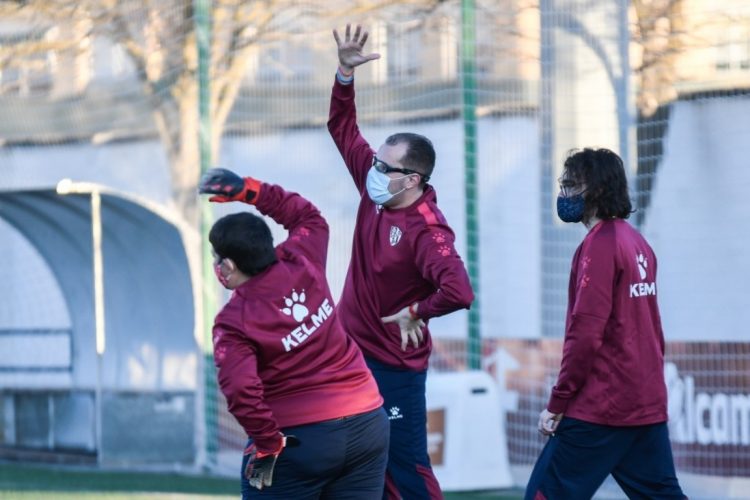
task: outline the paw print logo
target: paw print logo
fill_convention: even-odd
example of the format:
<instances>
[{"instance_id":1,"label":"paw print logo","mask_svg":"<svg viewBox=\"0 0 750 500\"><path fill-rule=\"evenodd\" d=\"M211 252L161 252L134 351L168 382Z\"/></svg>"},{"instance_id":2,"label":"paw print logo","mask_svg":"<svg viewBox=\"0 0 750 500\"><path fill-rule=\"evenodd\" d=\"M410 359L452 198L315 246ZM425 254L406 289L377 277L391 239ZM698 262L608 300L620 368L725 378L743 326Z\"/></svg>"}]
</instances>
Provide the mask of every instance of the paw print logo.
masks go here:
<instances>
[{"instance_id":1,"label":"paw print logo","mask_svg":"<svg viewBox=\"0 0 750 500\"><path fill-rule=\"evenodd\" d=\"M647 269L648 265L647 258L641 253L639 253L636 258L639 273L641 280L645 280L647 275Z\"/></svg>"},{"instance_id":2,"label":"paw print logo","mask_svg":"<svg viewBox=\"0 0 750 500\"><path fill-rule=\"evenodd\" d=\"M391 410L389 410L392 416L396 416L400 414L400 408L396 406L393 407L389 409Z\"/></svg>"},{"instance_id":3,"label":"paw print logo","mask_svg":"<svg viewBox=\"0 0 750 500\"><path fill-rule=\"evenodd\" d=\"M304 290L300 293L298 293L293 289L290 297L285 297L284 299L285 307L280 310L287 316L293 316L296 322L301 322L310 313L307 307L303 305L306 300L306 296Z\"/></svg>"},{"instance_id":4,"label":"paw print logo","mask_svg":"<svg viewBox=\"0 0 750 500\"><path fill-rule=\"evenodd\" d=\"M438 248L438 253L445 257L449 256L451 254L451 250L449 246L445 245L443 245Z\"/></svg>"},{"instance_id":5,"label":"paw print logo","mask_svg":"<svg viewBox=\"0 0 750 500\"><path fill-rule=\"evenodd\" d=\"M291 240L297 242L302 241L303 238L309 237L311 231L307 228L303 227L298 229L295 233L288 238Z\"/></svg>"},{"instance_id":6,"label":"paw print logo","mask_svg":"<svg viewBox=\"0 0 750 500\"><path fill-rule=\"evenodd\" d=\"M225 346L220 346L215 348L215 362L220 363L225 359L227 350Z\"/></svg>"},{"instance_id":7,"label":"paw print logo","mask_svg":"<svg viewBox=\"0 0 750 500\"><path fill-rule=\"evenodd\" d=\"M590 276L588 275L584 275L581 280L580 285L582 288L586 288L588 285L590 280Z\"/></svg>"},{"instance_id":8,"label":"paw print logo","mask_svg":"<svg viewBox=\"0 0 750 500\"><path fill-rule=\"evenodd\" d=\"M445 235L443 233L437 232L432 235L433 240L437 243L440 244L445 243L446 239Z\"/></svg>"},{"instance_id":9,"label":"paw print logo","mask_svg":"<svg viewBox=\"0 0 750 500\"><path fill-rule=\"evenodd\" d=\"M224 334L223 330L219 328L214 328L213 333L212 339L213 341L213 345L216 346Z\"/></svg>"},{"instance_id":10,"label":"paw print logo","mask_svg":"<svg viewBox=\"0 0 750 500\"><path fill-rule=\"evenodd\" d=\"M582 269L586 270L589 266L591 261L591 258L587 256L585 256L582 261Z\"/></svg>"}]
</instances>

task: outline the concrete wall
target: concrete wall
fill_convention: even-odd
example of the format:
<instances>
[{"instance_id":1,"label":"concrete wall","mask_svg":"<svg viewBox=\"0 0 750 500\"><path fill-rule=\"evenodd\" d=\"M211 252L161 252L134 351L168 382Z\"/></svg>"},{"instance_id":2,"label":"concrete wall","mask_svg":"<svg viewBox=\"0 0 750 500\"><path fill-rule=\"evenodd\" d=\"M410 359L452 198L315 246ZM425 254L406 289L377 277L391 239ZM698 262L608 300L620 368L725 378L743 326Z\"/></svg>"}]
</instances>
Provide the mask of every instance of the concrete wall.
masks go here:
<instances>
[{"instance_id":1,"label":"concrete wall","mask_svg":"<svg viewBox=\"0 0 750 500\"><path fill-rule=\"evenodd\" d=\"M659 256L659 294L667 337L672 340L740 339L748 322L750 293L744 282L750 271L744 247L750 240L750 226L746 222L750 207L746 195L750 182L746 159L749 100L740 98L677 102L665 141L666 152L658 172L652 200L643 228ZM540 192L537 121L532 117L484 118L479 123L479 147L482 323L484 336L533 337L540 336L540 201L556 194ZM329 277L335 295L340 292L347 265L357 199L350 178L325 130L292 130L278 134L224 139L220 165L299 191L319 205L332 226ZM162 204L168 199L168 176L166 160L157 142L93 146L85 145L9 149L2 153L4 172L1 189L53 186L61 177L93 181L134 192ZM439 159L433 180L441 207L457 234L459 251L465 256L465 229L463 204L462 131L458 121L438 121L422 124L366 126L362 133L377 148L389 133L401 130L419 131L434 139ZM434 321L435 334L441 337L464 337L466 330L466 315L461 313ZM220 213L244 209L239 205L224 206ZM284 237L283 230L273 229L277 240ZM567 255L558 266L567 266Z\"/></svg>"}]
</instances>

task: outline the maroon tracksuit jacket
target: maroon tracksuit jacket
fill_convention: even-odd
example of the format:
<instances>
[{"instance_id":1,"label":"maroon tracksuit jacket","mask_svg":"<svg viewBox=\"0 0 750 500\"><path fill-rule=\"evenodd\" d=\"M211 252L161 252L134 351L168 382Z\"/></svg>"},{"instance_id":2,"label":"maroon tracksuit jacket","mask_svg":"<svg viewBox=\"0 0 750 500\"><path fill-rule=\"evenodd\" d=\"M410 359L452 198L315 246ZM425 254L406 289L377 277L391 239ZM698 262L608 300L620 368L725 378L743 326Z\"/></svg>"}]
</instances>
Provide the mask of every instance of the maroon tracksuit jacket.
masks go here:
<instances>
[{"instance_id":1,"label":"maroon tracksuit jacket","mask_svg":"<svg viewBox=\"0 0 750 500\"><path fill-rule=\"evenodd\" d=\"M664 340L656 294L656 257L645 239L624 219L601 221L590 231L575 253L570 276L568 309L561 370L547 407L549 411L593 423L614 426L648 425L667 421L667 395L663 371L664 361Z\"/></svg>"},{"instance_id":2,"label":"maroon tracksuit jacket","mask_svg":"<svg viewBox=\"0 0 750 500\"><path fill-rule=\"evenodd\" d=\"M216 317L213 331L214 353L220 387L227 400L229 410L262 452L278 449L280 428L323 421L370 411L382 405L382 398L360 351L344 330L336 312L325 274L329 231L326 223L315 206L297 194L286 192L276 185L262 184L254 205L260 212L271 217L289 231L288 239L276 247L278 261L234 290L232 297Z\"/></svg>"},{"instance_id":3,"label":"maroon tracksuit jacket","mask_svg":"<svg viewBox=\"0 0 750 500\"><path fill-rule=\"evenodd\" d=\"M339 305L341 320L347 331L357 342L366 356L390 366L419 371L427 368L432 342L428 328L424 328L425 340L419 347L408 346L406 351L402 351L400 329L396 323L383 323L381 318L395 313L418 301L418 316L425 321L470 306L474 296L464 264L454 247L455 236L437 205L436 193L429 184L420 199L409 207L392 209L377 206L366 193L366 178L375 152L360 134L356 121L353 84L343 85L336 80L333 88L328 127L361 196L354 231L351 260Z\"/></svg>"}]
</instances>

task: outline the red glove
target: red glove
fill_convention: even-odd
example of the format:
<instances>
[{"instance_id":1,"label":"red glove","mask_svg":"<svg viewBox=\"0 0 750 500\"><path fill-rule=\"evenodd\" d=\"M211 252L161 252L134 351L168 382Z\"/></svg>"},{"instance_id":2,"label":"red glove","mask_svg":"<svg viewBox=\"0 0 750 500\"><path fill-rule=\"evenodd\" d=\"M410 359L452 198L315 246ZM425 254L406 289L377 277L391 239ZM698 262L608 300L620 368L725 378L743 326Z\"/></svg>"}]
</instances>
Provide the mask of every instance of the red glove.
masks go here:
<instances>
[{"instance_id":1,"label":"red glove","mask_svg":"<svg viewBox=\"0 0 750 500\"><path fill-rule=\"evenodd\" d=\"M228 169L216 168L207 171L202 177L199 184L199 193L204 194L215 194L208 201L215 202L221 202L239 201L252 204L260 191L261 186L261 182L250 177L243 178Z\"/></svg>"}]
</instances>

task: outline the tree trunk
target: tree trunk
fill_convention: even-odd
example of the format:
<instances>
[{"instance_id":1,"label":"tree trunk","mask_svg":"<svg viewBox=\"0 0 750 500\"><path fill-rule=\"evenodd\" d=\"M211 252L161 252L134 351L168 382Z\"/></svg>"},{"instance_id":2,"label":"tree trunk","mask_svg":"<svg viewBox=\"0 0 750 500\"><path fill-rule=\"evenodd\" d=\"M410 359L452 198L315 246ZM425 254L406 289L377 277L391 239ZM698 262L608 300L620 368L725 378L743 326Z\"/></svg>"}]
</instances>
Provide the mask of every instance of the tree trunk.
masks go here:
<instances>
[{"instance_id":1,"label":"tree trunk","mask_svg":"<svg viewBox=\"0 0 750 500\"><path fill-rule=\"evenodd\" d=\"M662 0L658 2L648 2L641 0L634 2L638 18L642 51L642 61L637 99L637 106L642 116L651 117L661 105L673 101L677 96L675 85L677 79L676 70L676 61L679 55L684 49L684 21L682 15L682 0Z\"/></svg>"},{"instance_id":2,"label":"tree trunk","mask_svg":"<svg viewBox=\"0 0 750 500\"><path fill-rule=\"evenodd\" d=\"M154 117L161 141L166 153L169 166L170 180L172 198L171 205L191 227L198 228L199 219L197 186L200 174L200 153L198 137L199 125L197 100L198 96L197 85L194 81L181 86L180 100L164 99L154 111Z\"/></svg>"},{"instance_id":3,"label":"tree trunk","mask_svg":"<svg viewBox=\"0 0 750 500\"><path fill-rule=\"evenodd\" d=\"M162 142L166 145L170 171L173 200L176 208L191 227L199 228L198 198L197 187L200 175L199 122L198 115L198 88L196 82L189 82L181 86L183 91L176 104L177 108L174 113L178 118L176 123L168 123L167 132L171 140Z\"/></svg>"}]
</instances>

